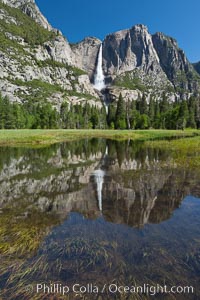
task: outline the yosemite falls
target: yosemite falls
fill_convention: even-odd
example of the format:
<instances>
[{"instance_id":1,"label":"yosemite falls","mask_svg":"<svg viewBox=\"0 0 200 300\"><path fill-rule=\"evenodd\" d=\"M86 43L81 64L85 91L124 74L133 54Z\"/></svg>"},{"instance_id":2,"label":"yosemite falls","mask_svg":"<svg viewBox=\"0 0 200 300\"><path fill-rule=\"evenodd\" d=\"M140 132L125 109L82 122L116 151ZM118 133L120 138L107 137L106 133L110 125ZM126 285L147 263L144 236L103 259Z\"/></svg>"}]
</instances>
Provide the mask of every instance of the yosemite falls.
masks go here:
<instances>
[{"instance_id":1,"label":"yosemite falls","mask_svg":"<svg viewBox=\"0 0 200 300\"><path fill-rule=\"evenodd\" d=\"M105 89L105 83L104 79L105 79L104 77L102 65L102 45L101 43L98 55L98 58L96 71L94 79L94 85L95 89L99 90L100 92L104 87Z\"/></svg>"},{"instance_id":2,"label":"yosemite falls","mask_svg":"<svg viewBox=\"0 0 200 300\"><path fill-rule=\"evenodd\" d=\"M107 115L108 113L108 104L106 100L105 93L101 92L102 90L106 88L104 72L103 74L103 68L102 66L103 62L102 43L101 43L98 54L98 56L96 70L94 77L94 88L100 91L102 95L103 96L101 96L105 106L106 112Z\"/></svg>"}]
</instances>

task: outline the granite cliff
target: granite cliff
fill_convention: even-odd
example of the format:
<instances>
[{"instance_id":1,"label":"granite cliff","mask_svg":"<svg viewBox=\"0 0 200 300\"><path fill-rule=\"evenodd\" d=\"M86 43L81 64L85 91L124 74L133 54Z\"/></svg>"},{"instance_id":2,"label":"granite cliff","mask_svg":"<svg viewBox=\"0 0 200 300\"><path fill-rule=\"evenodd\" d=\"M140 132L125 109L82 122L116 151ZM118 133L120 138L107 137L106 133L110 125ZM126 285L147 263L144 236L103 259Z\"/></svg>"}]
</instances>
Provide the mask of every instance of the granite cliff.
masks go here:
<instances>
[{"instance_id":1,"label":"granite cliff","mask_svg":"<svg viewBox=\"0 0 200 300\"><path fill-rule=\"evenodd\" d=\"M84 71L77 67L75 56L68 42L59 30L53 29L46 19L41 13L34 0L26 1L21 0L17 1L11 0L0 1L0 41L0 88L3 96L7 95L12 102L23 102L29 100L34 100L35 96L41 101L46 100L51 102L53 106L59 109L62 102L67 101L74 104L85 102L86 98L91 105L102 106L101 102L90 81L88 75Z\"/></svg>"},{"instance_id":2,"label":"granite cliff","mask_svg":"<svg viewBox=\"0 0 200 300\"><path fill-rule=\"evenodd\" d=\"M103 68L105 76L105 80L109 86L110 92L116 94L117 98L119 94L119 87L121 92L125 98L130 99L130 95L133 99L137 98L141 91L160 99L162 93L165 92L169 99L173 101L177 98L187 99L192 94L199 94L200 88L200 78L197 65L193 66L188 60L183 50L179 48L177 42L172 38L167 36L162 33L150 34L146 26L140 24L132 27L131 29L123 30L107 35L103 41ZM81 58L80 61L84 59L84 64L81 65L84 70L89 73L90 79L93 80L93 75L95 56L97 62L98 51L100 42L94 38L86 39L82 42L74 46L76 53ZM91 42L95 44L92 52L85 51L90 47Z\"/></svg>"},{"instance_id":3,"label":"granite cliff","mask_svg":"<svg viewBox=\"0 0 200 300\"><path fill-rule=\"evenodd\" d=\"M42 14L36 4L34 0L2 0L3 3L15 8L19 8L23 12L29 16L33 19L39 24L46 29L51 30L52 30L52 28L50 24L49 24L47 20Z\"/></svg>"}]
</instances>

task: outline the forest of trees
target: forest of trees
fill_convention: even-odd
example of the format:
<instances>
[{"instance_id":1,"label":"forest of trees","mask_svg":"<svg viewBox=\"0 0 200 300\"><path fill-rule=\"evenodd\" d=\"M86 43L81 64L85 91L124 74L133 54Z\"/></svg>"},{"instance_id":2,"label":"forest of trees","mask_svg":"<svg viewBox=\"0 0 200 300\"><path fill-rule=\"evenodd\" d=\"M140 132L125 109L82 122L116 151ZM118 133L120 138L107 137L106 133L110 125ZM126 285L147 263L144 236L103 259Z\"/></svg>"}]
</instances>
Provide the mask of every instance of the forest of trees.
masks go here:
<instances>
[{"instance_id":1,"label":"forest of trees","mask_svg":"<svg viewBox=\"0 0 200 300\"><path fill-rule=\"evenodd\" d=\"M121 94L120 95L118 101L110 104L108 108L108 115L106 115L106 109L94 106L90 106L86 101L84 105L72 105L66 102L63 102L58 112L49 102L41 103L35 103L30 101L23 104L15 103L11 103L8 98L0 96L0 129L50 129L56 128L71 129L121 129L147 129L151 128L160 129L171 129L200 128L200 99L192 97L187 101L183 100L177 102L169 103L164 94L161 101L155 101L152 97L148 104L144 95L140 98L134 101L125 102Z\"/></svg>"},{"instance_id":2,"label":"forest of trees","mask_svg":"<svg viewBox=\"0 0 200 300\"><path fill-rule=\"evenodd\" d=\"M129 101L127 104L123 99L121 93L117 105L117 106L113 103L110 104L108 113L107 122L109 128L122 129L147 129L151 128L160 129L175 129L196 128L200 129L200 99L192 97L187 101L185 100L181 100L176 102L170 103L169 102L164 94L161 101L155 101L152 97L148 104L146 100L144 95L140 98L134 101Z\"/></svg>"},{"instance_id":3,"label":"forest of trees","mask_svg":"<svg viewBox=\"0 0 200 300\"><path fill-rule=\"evenodd\" d=\"M60 112L53 108L51 104L47 102L42 104L38 103L34 103L30 101L23 104L13 103L9 101L8 97L2 97L0 94L0 129L22 129L26 128L29 129L54 129L58 128L71 129L79 129L83 128L94 129L99 128L103 129L106 128L106 113L105 108L99 109L96 107L92 107L86 102L84 106L76 105L72 106L65 102L61 105Z\"/></svg>"}]
</instances>

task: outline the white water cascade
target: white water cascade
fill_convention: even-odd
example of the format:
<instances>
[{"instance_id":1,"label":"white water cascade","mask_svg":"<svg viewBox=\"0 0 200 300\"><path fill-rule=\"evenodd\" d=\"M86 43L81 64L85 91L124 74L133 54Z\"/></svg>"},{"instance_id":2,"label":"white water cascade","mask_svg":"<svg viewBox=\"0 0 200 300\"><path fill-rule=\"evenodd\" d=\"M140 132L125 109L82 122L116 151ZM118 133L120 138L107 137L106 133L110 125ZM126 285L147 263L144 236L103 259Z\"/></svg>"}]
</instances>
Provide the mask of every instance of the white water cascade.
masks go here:
<instances>
[{"instance_id":1,"label":"white water cascade","mask_svg":"<svg viewBox=\"0 0 200 300\"><path fill-rule=\"evenodd\" d=\"M104 88L105 88L105 78L103 73L102 62L103 61L102 58L102 45L101 43L98 55L98 58L96 71L94 79L94 85L95 89L96 89L100 91Z\"/></svg>"},{"instance_id":2,"label":"white water cascade","mask_svg":"<svg viewBox=\"0 0 200 300\"><path fill-rule=\"evenodd\" d=\"M99 210L102 211L102 191L104 180L105 173L104 171L99 169L100 170L95 170L93 174L94 175L95 181L97 185L97 192L98 202Z\"/></svg>"}]
</instances>

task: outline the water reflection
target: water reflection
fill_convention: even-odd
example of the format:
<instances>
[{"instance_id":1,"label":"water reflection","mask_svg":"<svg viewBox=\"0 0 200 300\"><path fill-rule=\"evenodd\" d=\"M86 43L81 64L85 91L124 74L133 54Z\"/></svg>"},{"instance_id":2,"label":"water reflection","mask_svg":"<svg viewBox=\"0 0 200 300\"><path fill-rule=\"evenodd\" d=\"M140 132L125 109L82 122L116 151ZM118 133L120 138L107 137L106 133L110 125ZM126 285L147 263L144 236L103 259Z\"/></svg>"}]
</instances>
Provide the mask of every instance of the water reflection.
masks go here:
<instances>
[{"instance_id":1,"label":"water reflection","mask_svg":"<svg viewBox=\"0 0 200 300\"><path fill-rule=\"evenodd\" d=\"M162 284L165 279L171 284L181 281L185 283L193 276L193 285L200 284L197 275L200 270L199 252L200 244L198 236L200 232L197 214L200 210L198 200L184 199L188 194L200 198L199 182L200 178L200 171L177 166L170 152L146 147L141 143L126 141L121 142L99 139L90 139L38 149L0 148L0 252L3 262L1 266L0 287L3 292L3 299L29 299L22 286L40 281L59 281L72 283L76 280L85 283L98 281L100 285L106 280L111 281L116 279L127 284L134 280L140 283L155 282ZM199 299L188 295L179 299ZM30 299L43 299L33 294ZM109 295L104 295L106 299L111 299ZM112 299L122 299L117 295ZM148 299L145 295L139 299ZM85 299L96 299L89 296Z\"/></svg>"},{"instance_id":2,"label":"water reflection","mask_svg":"<svg viewBox=\"0 0 200 300\"><path fill-rule=\"evenodd\" d=\"M99 169L97 170L95 170L92 175L94 176L97 187L97 191L98 205L100 211L102 211L102 193L104 180L105 172L103 170Z\"/></svg>"},{"instance_id":3,"label":"water reflection","mask_svg":"<svg viewBox=\"0 0 200 300\"><path fill-rule=\"evenodd\" d=\"M21 156L19 149L7 149L1 157L0 188L0 198L1 208L20 199L43 212L53 212L57 214L65 216L71 211L75 211L88 214L98 216L100 210L108 221L119 223L123 223L139 227L149 222L152 217L156 202L162 205L161 192L165 185L170 186L173 180L173 172L170 168L172 163L167 154L159 153L154 153L149 149L143 149L142 145L130 145L118 142L91 140L93 141L83 141L78 143L64 144L60 146L53 146L47 149L30 150L21 150ZM173 211L175 207L173 202L167 209ZM158 216L153 218L161 221L162 217ZM8 155L9 162L6 160ZM182 198L177 199L180 202ZM156 210L158 214L160 210Z\"/></svg>"},{"instance_id":4,"label":"water reflection","mask_svg":"<svg viewBox=\"0 0 200 300\"><path fill-rule=\"evenodd\" d=\"M148 223L158 223L169 218L175 209L180 206L181 202L186 195L191 194L198 196L197 179L198 175L196 171L180 169L176 167L169 153L153 149L147 149L141 144L136 144L128 142L122 142L99 140L93 140L67 144L57 145L42 149L8 149L2 148L0 178L0 201L1 209L23 200L23 204L43 212L50 212L65 217L69 212L74 211L96 217L102 212L106 220L116 223L122 223L132 226L141 227Z\"/></svg>"}]
</instances>

